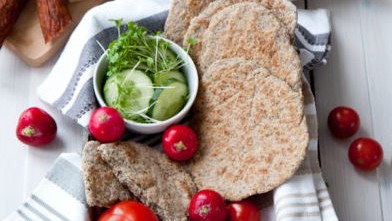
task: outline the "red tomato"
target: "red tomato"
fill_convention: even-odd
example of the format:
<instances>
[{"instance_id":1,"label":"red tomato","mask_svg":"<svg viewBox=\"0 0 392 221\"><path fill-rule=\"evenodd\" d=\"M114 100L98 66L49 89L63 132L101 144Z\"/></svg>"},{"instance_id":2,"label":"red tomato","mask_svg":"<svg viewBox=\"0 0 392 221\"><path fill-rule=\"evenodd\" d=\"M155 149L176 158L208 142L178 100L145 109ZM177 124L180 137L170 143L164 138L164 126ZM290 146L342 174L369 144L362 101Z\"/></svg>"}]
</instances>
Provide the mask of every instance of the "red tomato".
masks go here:
<instances>
[{"instance_id":1,"label":"red tomato","mask_svg":"<svg viewBox=\"0 0 392 221\"><path fill-rule=\"evenodd\" d=\"M112 142L117 140L121 137L125 130L125 124L123 119L119 112L113 108L109 107L101 107L94 111L90 119L89 124L89 129L92 135L98 140L102 142Z\"/></svg>"},{"instance_id":2,"label":"red tomato","mask_svg":"<svg viewBox=\"0 0 392 221\"><path fill-rule=\"evenodd\" d=\"M222 196L218 193L212 190L201 190L192 197L189 208L189 216L192 221L224 221L227 216L227 212L225 202Z\"/></svg>"},{"instance_id":3,"label":"red tomato","mask_svg":"<svg viewBox=\"0 0 392 221\"><path fill-rule=\"evenodd\" d=\"M380 144L376 141L372 139L363 137L364 138L359 138L354 141L350 146L349 151L349 158L352 164L359 169L367 171L369 171L373 170L379 166L383 159L383 150Z\"/></svg>"},{"instance_id":4,"label":"red tomato","mask_svg":"<svg viewBox=\"0 0 392 221\"><path fill-rule=\"evenodd\" d=\"M116 204L111 207L106 211L99 217L98 221L159 221L157 217L149 208L142 204L138 202L134 201L125 201Z\"/></svg>"},{"instance_id":5,"label":"red tomato","mask_svg":"<svg viewBox=\"0 0 392 221\"><path fill-rule=\"evenodd\" d=\"M359 116L356 112L356 111L350 108L342 106L338 106L340 107L337 107L331 111L328 117L328 125L330 130L335 137L341 138L345 138L349 137L353 135L358 131L360 124L360 120Z\"/></svg>"},{"instance_id":6,"label":"red tomato","mask_svg":"<svg viewBox=\"0 0 392 221\"><path fill-rule=\"evenodd\" d=\"M261 218L260 211L255 205L250 202L246 201L241 201L239 202L234 202L230 204L227 208L228 209L228 213L229 221L260 221Z\"/></svg>"},{"instance_id":7,"label":"red tomato","mask_svg":"<svg viewBox=\"0 0 392 221\"><path fill-rule=\"evenodd\" d=\"M193 156L197 149L198 145L197 135L195 133L192 129L184 125L173 125L167 129L163 135L162 140L162 144L165 152L171 159L179 161L184 161L189 160Z\"/></svg>"},{"instance_id":8,"label":"red tomato","mask_svg":"<svg viewBox=\"0 0 392 221\"><path fill-rule=\"evenodd\" d=\"M57 130L57 126L55 121L48 113L41 109L37 107L31 107L26 110L20 115L17 126L16 131L17 138L22 142L28 145L35 146L42 146L48 144L53 141L56 135Z\"/></svg>"}]
</instances>

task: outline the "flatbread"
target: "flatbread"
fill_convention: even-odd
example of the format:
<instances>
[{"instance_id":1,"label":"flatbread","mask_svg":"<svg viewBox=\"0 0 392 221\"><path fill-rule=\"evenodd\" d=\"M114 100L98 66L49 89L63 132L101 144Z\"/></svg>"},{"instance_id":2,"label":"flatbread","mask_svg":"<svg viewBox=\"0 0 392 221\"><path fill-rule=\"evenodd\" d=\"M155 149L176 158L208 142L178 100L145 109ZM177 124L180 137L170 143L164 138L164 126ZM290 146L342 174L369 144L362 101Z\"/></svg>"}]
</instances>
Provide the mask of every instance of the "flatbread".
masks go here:
<instances>
[{"instance_id":1,"label":"flatbread","mask_svg":"<svg viewBox=\"0 0 392 221\"><path fill-rule=\"evenodd\" d=\"M99 154L97 149L100 143L96 141L90 141L85 144L82 155L82 167L84 178L85 189L86 197L87 202L89 206L108 207L120 201L131 200L137 200L130 191L119 182L110 168L102 159Z\"/></svg>"},{"instance_id":2,"label":"flatbread","mask_svg":"<svg viewBox=\"0 0 392 221\"><path fill-rule=\"evenodd\" d=\"M199 149L190 166L191 173L199 189L213 189L219 192L225 199L233 201L240 200L255 194L263 193L272 190L293 175L305 157L308 140L307 126L303 112L303 98L301 92L293 91L287 83L272 75L264 68L258 65L257 62L246 60L242 58L230 58L214 62L201 78L200 83L200 92L195 104L195 115L191 125L197 133L199 138Z\"/></svg>"},{"instance_id":3,"label":"flatbread","mask_svg":"<svg viewBox=\"0 0 392 221\"><path fill-rule=\"evenodd\" d=\"M187 30L192 19L202 12L210 3L214 3L217 1L211 0L175 0L172 4L171 11L168 18L167 22L169 25L165 26L165 30L166 36L178 43L182 43L184 39L183 37ZM295 5L291 1L287 0L253 0L264 5L269 9L271 9L276 16L286 25L289 33L294 33L294 29L296 25L297 14ZM232 4L247 1L245 0L223 0Z\"/></svg>"},{"instance_id":4,"label":"flatbread","mask_svg":"<svg viewBox=\"0 0 392 221\"><path fill-rule=\"evenodd\" d=\"M192 46L190 51L193 58L197 59L199 53L201 49L202 41L203 43L202 37L204 33L208 27L212 16L221 10L227 7L237 3L250 2L258 3L262 5L266 8L271 10L272 14L276 16L278 20L282 22L285 26L290 36L294 36L294 30L296 25L297 19L296 7L289 1L285 0L277 0L273 1L269 0L216 0L211 3L202 11L195 17L191 19L188 28L185 33L184 38L183 44L186 48L189 45L187 41L188 39L192 39L196 40L197 44ZM187 0L189 1L198 2L200 1L194 0Z\"/></svg>"},{"instance_id":5,"label":"flatbread","mask_svg":"<svg viewBox=\"0 0 392 221\"><path fill-rule=\"evenodd\" d=\"M247 2L235 4L224 9L215 14L212 18L208 28L203 35L203 42L201 54L198 60L199 66L199 70L202 75L213 62L221 59L233 57L241 57L259 62L261 66L267 68L272 74L285 81L295 90L301 90L301 73L302 69L298 55L291 43L290 39L285 28L279 21L270 11L260 4Z\"/></svg>"},{"instance_id":6,"label":"flatbread","mask_svg":"<svg viewBox=\"0 0 392 221\"><path fill-rule=\"evenodd\" d=\"M190 21L200 13L205 8L211 3L212 3L216 0L186 0L186 16L184 22L184 28L185 26L184 32L188 26Z\"/></svg>"},{"instance_id":7,"label":"flatbread","mask_svg":"<svg viewBox=\"0 0 392 221\"><path fill-rule=\"evenodd\" d=\"M172 161L163 153L158 150L142 144L132 142L124 143L118 143L104 144L98 147L102 157L111 167L113 171L122 184L126 185L131 192L140 199L140 201L148 206L163 220L172 221L186 221L189 202L196 191L196 187L191 178L181 165Z\"/></svg>"},{"instance_id":8,"label":"flatbread","mask_svg":"<svg viewBox=\"0 0 392 221\"><path fill-rule=\"evenodd\" d=\"M185 19L186 15L186 0L172 0L172 1L168 16L165 24L163 36L171 40L180 45L182 44L184 30L186 30L186 28L183 21Z\"/></svg>"}]
</instances>

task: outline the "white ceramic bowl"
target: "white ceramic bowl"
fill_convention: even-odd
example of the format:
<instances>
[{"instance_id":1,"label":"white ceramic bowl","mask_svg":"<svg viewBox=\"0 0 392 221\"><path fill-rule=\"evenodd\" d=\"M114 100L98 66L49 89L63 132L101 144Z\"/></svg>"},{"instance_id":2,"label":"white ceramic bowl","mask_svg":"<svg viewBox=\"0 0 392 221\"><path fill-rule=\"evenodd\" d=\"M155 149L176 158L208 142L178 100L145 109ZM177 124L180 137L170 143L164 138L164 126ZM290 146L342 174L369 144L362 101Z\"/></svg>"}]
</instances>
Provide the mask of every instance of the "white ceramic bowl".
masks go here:
<instances>
[{"instance_id":1,"label":"white ceramic bowl","mask_svg":"<svg viewBox=\"0 0 392 221\"><path fill-rule=\"evenodd\" d=\"M195 100L197 94L198 88L198 76L196 68L194 63L186 51L176 44L168 39L162 38L164 40L170 43L169 48L181 58L186 64L182 67L182 70L185 75L187 79L189 92L189 98L182 110L172 117L166 120L161 122L151 123L139 123L132 121L124 119L126 126L130 131L135 132L146 134L150 134L162 132L168 127L181 121L189 111ZM102 95L103 87L105 78L107 71L108 62L107 57L106 51L100 58L95 69L93 77L93 82L95 95L98 101L101 106L108 106L105 102Z\"/></svg>"}]
</instances>

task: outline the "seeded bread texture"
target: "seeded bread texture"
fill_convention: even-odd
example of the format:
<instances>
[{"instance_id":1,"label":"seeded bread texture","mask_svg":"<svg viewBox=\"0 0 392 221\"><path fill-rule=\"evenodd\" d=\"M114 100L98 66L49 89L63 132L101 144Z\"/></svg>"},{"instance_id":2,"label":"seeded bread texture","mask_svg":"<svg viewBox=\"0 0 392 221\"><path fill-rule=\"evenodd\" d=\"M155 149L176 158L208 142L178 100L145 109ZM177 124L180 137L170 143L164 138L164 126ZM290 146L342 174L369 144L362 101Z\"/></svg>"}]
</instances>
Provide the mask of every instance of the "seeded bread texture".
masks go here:
<instances>
[{"instance_id":1,"label":"seeded bread texture","mask_svg":"<svg viewBox=\"0 0 392 221\"><path fill-rule=\"evenodd\" d=\"M296 25L297 19L296 7L289 1L285 0L273 0L275 1L267 0L216 0L211 3L202 11L195 17L190 20L188 28L184 35L184 39L183 44L186 48L189 45L186 39L192 39L196 40L196 44L192 46L190 51L193 58L196 60L198 59L199 53L202 47L203 41L202 37L204 33L208 27L212 16L221 10L227 7L237 3L250 2L258 3L266 8L271 10L272 14L277 17L277 19L283 23L290 36L294 36L294 30Z\"/></svg>"},{"instance_id":2,"label":"seeded bread texture","mask_svg":"<svg viewBox=\"0 0 392 221\"><path fill-rule=\"evenodd\" d=\"M102 157L110 166L115 174L122 184L126 185L131 192L140 199L140 201L148 206L164 221L186 221L189 202L196 191L196 187L191 178L181 165L172 161L164 154L158 150L142 144L131 142L125 142L121 143L116 143L104 144L98 147L98 149Z\"/></svg>"},{"instance_id":3,"label":"seeded bread texture","mask_svg":"<svg viewBox=\"0 0 392 221\"><path fill-rule=\"evenodd\" d=\"M106 163L100 156L97 149L100 143L96 141L90 141L85 144L82 155L82 167L84 178L85 189L86 197L87 202L89 206L108 207L120 201L129 200L134 200L136 199L131 192L119 182L109 166Z\"/></svg>"},{"instance_id":4,"label":"seeded bread texture","mask_svg":"<svg viewBox=\"0 0 392 221\"><path fill-rule=\"evenodd\" d=\"M256 62L246 60L242 58L231 58L214 62L202 77L200 81L200 90L195 106L195 115L191 123L199 138L199 149L190 166L191 173L199 189L213 189L219 192L225 199L234 201L243 199L249 196L269 191L276 187L293 175L305 157L308 140L308 135L306 123L303 112L303 100L302 93L293 91L287 83L270 74L268 70L260 66Z\"/></svg>"},{"instance_id":5,"label":"seeded bread texture","mask_svg":"<svg viewBox=\"0 0 392 221\"><path fill-rule=\"evenodd\" d=\"M295 90L301 90L301 73L302 69L298 55L291 43L290 39L285 29L282 25L270 11L260 4L247 2L235 4L224 9L215 14L212 18L208 28L203 35L203 41L201 55L198 60L200 74L202 75L213 62L221 59L233 57L241 57L259 62L261 66L266 68L275 76L285 81Z\"/></svg>"},{"instance_id":6,"label":"seeded bread texture","mask_svg":"<svg viewBox=\"0 0 392 221\"><path fill-rule=\"evenodd\" d=\"M211 4L215 4L216 0L174 0L172 4L167 22L165 29L166 36L178 43L182 43L186 39L184 36L187 30L192 19L202 12L203 10ZM252 0L264 5L274 13L286 26L289 33L294 33L294 30L296 23L297 14L295 5L291 1L287 0ZM231 4L243 2L247 0L222 0Z\"/></svg>"},{"instance_id":7,"label":"seeded bread texture","mask_svg":"<svg viewBox=\"0 0 392 221\"><path fill-rule=\"evenodd\" d=\"M186 15L186 0L172 0L171 5L167 19L165 24L163 36L171 40L180 45L182 44L184 30L186 30L186 28L183 21L185 19Z\"/></svg>"}]
</instances>

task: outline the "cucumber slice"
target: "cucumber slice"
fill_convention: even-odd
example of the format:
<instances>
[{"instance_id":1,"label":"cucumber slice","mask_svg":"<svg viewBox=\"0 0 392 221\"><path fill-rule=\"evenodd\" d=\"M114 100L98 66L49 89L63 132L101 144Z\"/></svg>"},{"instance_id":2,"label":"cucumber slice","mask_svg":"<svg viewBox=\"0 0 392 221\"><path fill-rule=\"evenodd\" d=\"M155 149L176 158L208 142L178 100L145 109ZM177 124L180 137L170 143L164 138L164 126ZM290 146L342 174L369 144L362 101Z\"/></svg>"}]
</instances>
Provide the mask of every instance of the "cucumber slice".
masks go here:
<instances>
[{"instance_id":1,"label":"cucumber slice","mask_svg":"<svg viewBox=\"0 0 392 221\"><path fill-rule=\"evenodd\" d=\"M137 70L126 70L124 71L113 75L108 78L105 83L103 89L104 98L107 104L112 107L118 110L123 117L130 120L140 119L140 115L145 113L149 110L150 100L154 94L153 84L150 78L144 72Z\"/></svg>"},{"instance_id":2,"label":"cucumber slice","mask_svg":"<svg viewBox=\"0 0 392 221\"><path fill-rule=\"evenodd\" d=\"M156 99L154 107L153 106L151 117L154 119L162 121L168 119L178 113L183 107L187 101L188 89L187 85L178 81L171 81L169 84L165 85L165 88L161 89Z\"/></svg>"},{"instance_id":3,"label":"cucumber slice","mask_svg":"<svg viewBox=\"0 0 392 221\"><path fill-rule=\"evenodd\" d=\"M183 73L182 73L178 71L168 71L170 72L159 73L155 74L154 79L155 85L162 85L167 82L167 80L171 79L175 79L179 81L179 82L186 83L186 79Z\"/></svg>"},{"instance_id":4,"label":"cucumber slice","mask_svg":"<svg viewBox=\"0 0 392 221\"><path fill-rule=\"evenodd\" d=\"M165 55L166 55L167 58L168 56L168 60L174 60L178 57L177 56L172 50L168 48L166 51Z\"/></svg>"}]
</instances>

